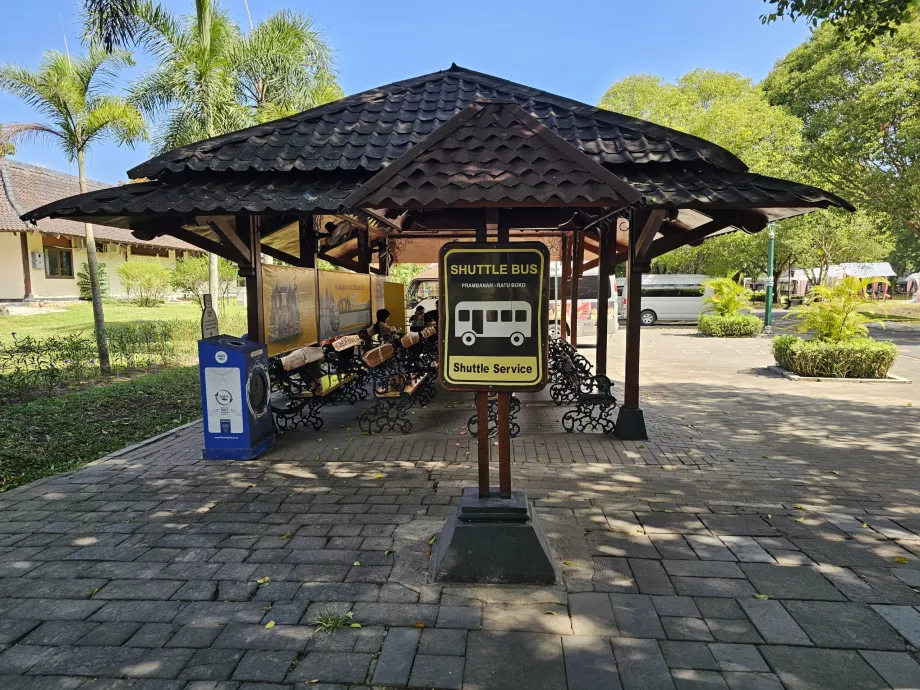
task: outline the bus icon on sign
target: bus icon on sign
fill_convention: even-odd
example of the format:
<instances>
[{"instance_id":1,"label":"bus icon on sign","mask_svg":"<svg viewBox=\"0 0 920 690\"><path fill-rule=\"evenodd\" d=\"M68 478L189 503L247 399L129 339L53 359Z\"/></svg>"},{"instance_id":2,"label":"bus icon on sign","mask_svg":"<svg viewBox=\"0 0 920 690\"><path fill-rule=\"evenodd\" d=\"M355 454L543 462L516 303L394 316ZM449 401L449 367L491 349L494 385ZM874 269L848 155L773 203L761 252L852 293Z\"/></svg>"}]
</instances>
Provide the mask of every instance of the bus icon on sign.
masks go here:
<instances>
[{"instance_id":1,"label":"bus icon on sign","mask_svg":"<svg viewBox=\"0 0 920 690\"><path fill-rule=\"evenodd\" d=\"M465 346L472 346L478 338L508 338L513 346L519 346L532 335L531 305L527 302L521 301L465 301L457 304L455 308L455 320L457 333Z\"/></svg>"}]
</instances>

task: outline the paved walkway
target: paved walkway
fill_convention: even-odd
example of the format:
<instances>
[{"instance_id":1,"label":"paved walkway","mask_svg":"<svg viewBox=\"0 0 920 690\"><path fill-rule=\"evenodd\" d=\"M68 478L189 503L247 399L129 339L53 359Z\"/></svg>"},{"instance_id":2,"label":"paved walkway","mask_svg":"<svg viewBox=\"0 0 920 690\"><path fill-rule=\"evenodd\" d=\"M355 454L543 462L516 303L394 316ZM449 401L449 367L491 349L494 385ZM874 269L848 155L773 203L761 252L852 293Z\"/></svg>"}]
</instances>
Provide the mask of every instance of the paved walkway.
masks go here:
<instances>
[{"instance_id":1,"label":"paved walkway","mask_svg":"<svg viewBox=\"0 0 920 690\"><path fill-rule=\"evenodd\" d=\"M468 397L440 393L430 408L417 411L413 434L369 437L357 431L355 407L335 408L320 433L288 434L261 460L245 463L202 462L198 424L75 472L33 483L0 496L0 689L175 690L396 687L480 690L647 688L920 688L920 489L917 384L846 385L793 382L767 375L768 341L701 340L682 328L644 331L644 404L653 441L627 444L605 436L560 434L561 411L535 396L522 411L522 435L513 441L513 481L532 498L553 548L560 583L554 587L439 586L426 583L430 545L465 486L475 485L475 442L462 428L473 408ZM347 627L327 634L310 623L322 614L338 615ZM906 358L896 370L917 380L914 361Z\"/></svg>"}]
</instances>

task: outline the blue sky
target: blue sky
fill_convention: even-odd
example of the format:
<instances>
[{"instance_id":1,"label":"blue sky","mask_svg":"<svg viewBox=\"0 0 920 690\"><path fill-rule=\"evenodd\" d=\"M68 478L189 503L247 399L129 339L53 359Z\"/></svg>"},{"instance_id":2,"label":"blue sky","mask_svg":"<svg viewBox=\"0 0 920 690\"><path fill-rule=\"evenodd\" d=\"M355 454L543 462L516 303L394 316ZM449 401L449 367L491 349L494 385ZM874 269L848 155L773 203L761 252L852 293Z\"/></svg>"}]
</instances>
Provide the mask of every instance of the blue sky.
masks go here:
<instances>
[{"instance_id":1,"label":"blue sky","mask_svg":"<svg viewBox=\"0 0 920 690\"><path fill-rule=\"evenodd\" d=\"M697 67L735 72L760 80L767 74L775 62L808 36L807 26L786 21L763 27L759 18L766 4L759 0L580 0L574 3L540 0L467 0L463 2L400 0L389 2L362 0L249 0L254 21L284 7L311 13L337 53L340 81L347 94L448 67L451 62L594 104L614 81L641 71L672 79ZM63 49L65 30L71 51L79 50L78 0L30 0L4 3L0 15L0 63L14 62L36 67L44 50ZM88 176L111 183L125 179L125 170L149 157L146 143L132 150L105 143L88 154ZM20 145L16 159L75 173L75 167L52 143L36 142ZM32 121L37 117L29 108L8 94L0 94L0 122ZM242 25L246 22L243 0L222 0ZM193 0L164 0L174 12L191 11ZM141 55L136 73L150 63Z\"/></svg>"}]
</instances>

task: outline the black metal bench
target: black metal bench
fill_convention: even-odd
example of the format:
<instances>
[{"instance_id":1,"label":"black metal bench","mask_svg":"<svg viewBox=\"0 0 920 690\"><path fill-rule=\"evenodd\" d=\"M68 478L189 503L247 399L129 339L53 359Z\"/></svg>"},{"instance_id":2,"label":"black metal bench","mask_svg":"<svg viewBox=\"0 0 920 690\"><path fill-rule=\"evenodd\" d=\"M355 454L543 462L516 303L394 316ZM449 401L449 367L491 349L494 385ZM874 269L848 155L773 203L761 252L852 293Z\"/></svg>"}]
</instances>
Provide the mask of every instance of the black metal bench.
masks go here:
<instances>
[{"instance_id":1,"label":"black metal bench","mask_svg":"<svg viewBox=\"0 0 920 690\"><path fill-rule=\"evenodd\" d=\"M557 364L560 380L560 390L564 389L567 395L571 393L576 407L563 415L562 424L565 431L571 433L576 431L580 433L590 430L599 430L605 433L613 433L615 426L613 412L618 403L612 393L613 384L607 376L585 374L584 368L578 366L568 352L562 351Z\"/></svg>"},{"instance_id":2,"label":"black metal bench","mask_svg":"<svg viewBox=\"0 0 920 690\"><path fill-rule=\"evenodd\" d=\"M567 367L574 367L581 377L588 378L592 376L591 364L584 356L579 354L571 344L561 339L550 340L549 357L550 396L557 405L567 405L574 404L578 397L579 388L573 384L572 378L564 374L563 361L568 363Z\"/></svg>"}]
</instances>

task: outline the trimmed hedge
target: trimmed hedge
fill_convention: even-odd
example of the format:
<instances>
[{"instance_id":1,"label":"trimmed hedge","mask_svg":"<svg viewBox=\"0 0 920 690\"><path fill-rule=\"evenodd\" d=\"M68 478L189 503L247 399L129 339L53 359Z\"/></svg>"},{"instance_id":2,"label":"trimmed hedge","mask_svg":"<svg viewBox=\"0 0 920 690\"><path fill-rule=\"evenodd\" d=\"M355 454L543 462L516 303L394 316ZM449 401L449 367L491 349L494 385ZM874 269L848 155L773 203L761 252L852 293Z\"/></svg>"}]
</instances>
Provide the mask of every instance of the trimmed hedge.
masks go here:
<instances>
[{"instance_id":1,"label":"trimmed hedge","mask_svg":"<svg viewBox=\"0 0 920 690\"><path fill-rule=\"evenodd\" d=\"M730 316L720 316L713 314L701 314L698 323L698 333L708 337L753 337L759 335L763 328L763 320L753 314L737 314Z\"/></svg>"},{"instance_id":2,"label":"trimmed hedge","mask_svg":"<svg viewBox=\"0 0 920 690\"><path fill-rule=\"evenodd\" d=\"M881 342L866 338L862 338L839 342L829 342L814 340L807 341L792 335L782 335L775 338L772 343L773 354L779 366L801 376L836 378L886 378L898 352L896 345L889 342Z\"/></svg>"}]
</instances>

